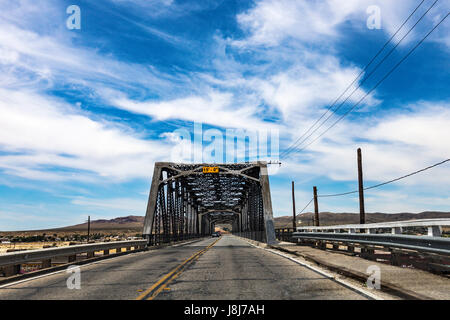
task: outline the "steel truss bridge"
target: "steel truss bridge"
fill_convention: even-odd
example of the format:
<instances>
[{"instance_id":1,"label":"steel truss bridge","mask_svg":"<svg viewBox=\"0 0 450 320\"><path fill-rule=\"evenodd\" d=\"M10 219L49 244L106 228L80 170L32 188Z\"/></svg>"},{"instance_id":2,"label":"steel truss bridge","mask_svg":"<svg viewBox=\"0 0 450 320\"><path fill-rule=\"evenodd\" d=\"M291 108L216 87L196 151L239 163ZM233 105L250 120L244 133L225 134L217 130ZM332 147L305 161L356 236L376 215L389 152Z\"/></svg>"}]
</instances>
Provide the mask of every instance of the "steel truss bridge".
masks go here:
<instances>
[{"instance_id":1,"label":"steel truss bridge","mask_svg":"<svg viewBox=\"0 0 450 320\"><path fill-rule=\"evenodd\" d=\"M157 245L211 234L216 224L231 224L233 233L250 239L272 243L276 243L267 166L267 162L259 162L228 164L187 164L163 162L157 162L155 165L144 224L143 234L149 245Z\"/></svg>"}]
</instances>

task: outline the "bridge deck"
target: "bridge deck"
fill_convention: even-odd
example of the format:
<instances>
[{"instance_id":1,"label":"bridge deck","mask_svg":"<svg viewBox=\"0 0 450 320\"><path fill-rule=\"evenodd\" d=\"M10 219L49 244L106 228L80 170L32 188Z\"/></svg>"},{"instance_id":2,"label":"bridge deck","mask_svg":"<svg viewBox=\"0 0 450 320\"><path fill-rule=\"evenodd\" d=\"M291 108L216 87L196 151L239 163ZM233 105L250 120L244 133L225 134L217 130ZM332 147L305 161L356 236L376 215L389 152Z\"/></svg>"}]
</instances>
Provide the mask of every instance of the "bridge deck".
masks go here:
<instances>
[{"instance_id":1,"label":"bridge deck","mask_svg":"<svg viewBox=\"0 0 450 320\"><path fill-rule=\"evenodd\" d=\"M287 259L254 247L242 239L232 236L223 236L212 246L217 238L209 238L190 244L137 253L101 261L89 265L81 266L81 289L67 289L66 282L69 274L62 272L0 288L0 300L13 299L135 299L144 294L143 298L170 299L337 299L366 299L367 297ZM158 285L171 271L174 278L159 292L148 290ZM201 251L202 255L195 255Z\"/></svg>"}]
</instances>

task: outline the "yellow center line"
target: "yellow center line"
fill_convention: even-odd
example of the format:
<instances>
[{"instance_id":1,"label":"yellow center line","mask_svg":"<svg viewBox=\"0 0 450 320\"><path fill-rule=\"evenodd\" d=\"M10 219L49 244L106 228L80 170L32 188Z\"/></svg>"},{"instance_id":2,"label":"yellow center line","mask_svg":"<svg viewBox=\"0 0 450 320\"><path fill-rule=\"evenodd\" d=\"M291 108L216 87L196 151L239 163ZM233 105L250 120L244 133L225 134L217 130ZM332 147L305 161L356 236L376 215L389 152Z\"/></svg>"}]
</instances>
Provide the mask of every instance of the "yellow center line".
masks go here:
<instances>
[{"instance_id":1,"label":"yellow center line","mask_svg":"<svg viewBox=\"0 0 450 320\"><path fill-rule=\"evenodd\" d=\"M196 253L189 258L184 261L179 265L159 280L149 288L136 298L136 300L142 300L150 293L167 280L169 280L156 291L152 295L148 300L152 300L174 279L182 272L182 267L197 258L209 249L221 239L219 238L211 244Z\"/></svg>"},{"instance_id":2,"label":"yellow center line","mask_svg":"<svg viewBox=\"0 0 450 320\"><path fill-rule=\"evenodd\" d=\"M182 268L177 272L166 282L151 295L147 300L152 300L163 290L175 279L185 270ZM190 258L194 258L190 261L198 260L200 256L208 250L220 240L221 239L218 239L204 249L199 252L192 257Z\"/></svg>"},{"instance_id":3,"label":"yellow center line","mask_svg":"<svg viewBox=\"0 0 450 320\"><path fill-rule=\"evenodd\" d=\"M184 270L179 270L173 277L157 289L147 300L153 300L160 292L166 288L168 284L178 277L182 272Z\"/></svg>"}]
</instances>

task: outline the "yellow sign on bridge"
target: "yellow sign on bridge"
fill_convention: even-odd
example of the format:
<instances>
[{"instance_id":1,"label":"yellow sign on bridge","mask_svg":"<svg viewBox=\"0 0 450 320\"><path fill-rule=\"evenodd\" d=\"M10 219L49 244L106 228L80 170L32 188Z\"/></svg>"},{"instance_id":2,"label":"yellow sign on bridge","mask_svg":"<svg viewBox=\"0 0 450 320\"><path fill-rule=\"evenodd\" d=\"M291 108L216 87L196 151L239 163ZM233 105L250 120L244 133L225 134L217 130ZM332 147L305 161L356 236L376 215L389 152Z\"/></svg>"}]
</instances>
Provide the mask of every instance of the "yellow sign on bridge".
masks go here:
<instances>
[{"instance_id":1,"label":"yellow sign on bridge","mask_svg":"<svg viewBox=\"0 0 450 320\"><path fill-rule=\"evenodd\" d=\"M203 167L202 170L203 168L203 173L218 173L219 171L219 167Z\"/></svg>"}]
</instances>

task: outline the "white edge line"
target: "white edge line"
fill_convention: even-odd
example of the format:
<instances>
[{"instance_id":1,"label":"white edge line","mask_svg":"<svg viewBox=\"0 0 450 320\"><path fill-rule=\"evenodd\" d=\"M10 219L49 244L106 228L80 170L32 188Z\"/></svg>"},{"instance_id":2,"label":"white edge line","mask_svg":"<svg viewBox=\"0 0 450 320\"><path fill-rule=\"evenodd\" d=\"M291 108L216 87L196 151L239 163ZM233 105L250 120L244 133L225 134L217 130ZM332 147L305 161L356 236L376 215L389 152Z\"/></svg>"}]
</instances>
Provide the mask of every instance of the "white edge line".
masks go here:
<instances>
[{"instance_id":1,"label":"white edge line","mask_svg":"<svg viewBox=\"0 0 450 320\"><path fill-rule=\"evenodd\" d=\"M351 289L359 292L373 299L378 300L384 300L384 299L374 294L363 289L346 282L346 281L339 279L325 271L321 269L311 266L291 257L282 253L276 251L272 249L263 248L253 244L247 241L250 245L260 249L265 250L277 255L281 256L290 260L311 270L316 272L328 278L337 282L346 287L351 288Z\"/></svg>"}]
</instances>

